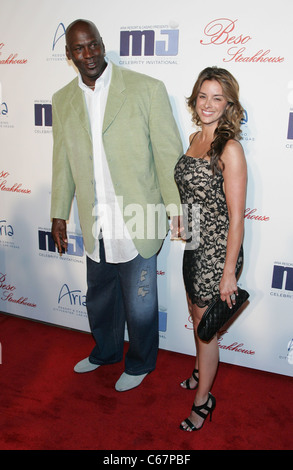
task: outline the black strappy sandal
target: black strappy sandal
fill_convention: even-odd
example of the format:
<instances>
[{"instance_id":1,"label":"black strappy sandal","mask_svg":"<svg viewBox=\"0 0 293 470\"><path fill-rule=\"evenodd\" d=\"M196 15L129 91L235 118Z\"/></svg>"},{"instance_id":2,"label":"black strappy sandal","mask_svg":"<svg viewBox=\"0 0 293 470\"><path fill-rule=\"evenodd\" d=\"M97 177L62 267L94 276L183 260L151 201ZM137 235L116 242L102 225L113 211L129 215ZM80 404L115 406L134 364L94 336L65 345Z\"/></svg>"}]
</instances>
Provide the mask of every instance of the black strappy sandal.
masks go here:
<instances>
[{"instance_id":1,"label":"black strappy sandal","mask_svg":"<svg viewBox=\"0 0 293 470\"><path fill-rule=\"evenodd\" d=\"M198 384L199 378L194 374L198 373L198 370L196 369L194 369L192 373L192 376L197 383L196 383L195 387L192 388L190 385L190 378L187 379L180 384L181 386L182 388L190 390L196 390L197 386L198 388ZM186 386L187 387L184 387L182 386L185 382Z\"/></svg>"},{"instance_id":2,"label":"black strappy sandal","mask_svg":"<svg viewBox=\"0 0 293 470\"><path fill-rule=\"evenodd\" d=\"M196 428L189 418L185 419L184 421L186 424L191 430L192 431L196 431L200 430L203 426L208 415L210 415L210 422L212 419L212 414L214 409L216 405L216 400L214 396L210 393L209 392L209 396L207 402L202 405L196 406L193 403L192 410L202 418L204 419L204 420L202 424L199 428ZM184 431L188 431L187 427L186 429L181 423L180 425L180 429ZM211 398L211 402L212 400L211 406L208 406L208 403ZM209 412L205 413L200 410L205 410Z\"/></svg>"}]
</instances>

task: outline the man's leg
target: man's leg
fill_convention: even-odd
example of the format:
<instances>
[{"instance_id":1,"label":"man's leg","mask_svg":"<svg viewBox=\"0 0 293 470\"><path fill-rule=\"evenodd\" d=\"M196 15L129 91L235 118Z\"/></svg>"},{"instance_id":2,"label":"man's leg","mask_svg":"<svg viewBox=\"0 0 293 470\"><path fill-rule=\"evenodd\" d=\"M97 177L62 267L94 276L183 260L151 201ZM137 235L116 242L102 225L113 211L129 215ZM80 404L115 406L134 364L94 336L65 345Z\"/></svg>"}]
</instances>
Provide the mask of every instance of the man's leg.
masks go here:
<instances>
[{"instance_id":1,"label":"man's leg","mask_svg":"<svg viewBox=\"0 0 293 470\"><path fill-rule=\"evenodd\" d=\"M157 287L157 255L145 260L139 254L134 260L119 265L119 272L125 310L129 339L129 347L125 359L125 372L130 375L136 376L150 372L155 369L158 349L158 310Z\"/></svg>"},{"instance_id":2,"label":"man's leg","mask_svg":"<svg viewBox=\"0 0 293 470\"><path fill-rule=\"evenodd\" d=\"M87 257L87 279L88 287L86 301L87 309L91 331L96 343L96 345L90 355L89 362L100 365L109 364L121 361L123 357L123 353L125 326L125 315L117 265L106 263L105 259L103 243L101 239L100 244L100 263L96 263Z\"/></svg>"}]
</instances>

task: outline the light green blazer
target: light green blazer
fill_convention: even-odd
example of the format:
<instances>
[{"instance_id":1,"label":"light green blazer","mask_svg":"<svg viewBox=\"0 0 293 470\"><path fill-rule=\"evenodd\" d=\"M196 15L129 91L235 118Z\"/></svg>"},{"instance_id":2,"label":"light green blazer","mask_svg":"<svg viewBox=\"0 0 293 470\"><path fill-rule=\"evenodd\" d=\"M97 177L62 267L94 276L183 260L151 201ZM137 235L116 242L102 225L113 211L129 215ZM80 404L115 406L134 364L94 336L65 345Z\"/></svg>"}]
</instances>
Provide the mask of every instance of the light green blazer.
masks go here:
<instances>
[{"instance_id":1,"label":"light green blazer","mask_svg":"<svg viewBox=\"0 0 293 470\"><path fill-rule=\"evenodd\" d=\"M159 80L113 65L112 75L105 112L102 135L106 155L116 195L123 198L123 214L125 222L134 234L133 242L141 256L147 258L158 252L169 228L165 208L158 227L152 215L155 205L172 205L180 206L179 194L173 178L174 167L178 159L182 154L182 144L164 84ZM54 94L52 102L53 116L53 166L51 212L51 218L58 218L68 220L73 199L76 194L79 217L85 248L89 254L93 251L94 245L93 226L96 220L93 212L95 203L94 182L93 155L90 127L84 96L78 84L78 77ZM135 223L143 224L139 231L133 230Z\"/></svg>"}]
</instances>

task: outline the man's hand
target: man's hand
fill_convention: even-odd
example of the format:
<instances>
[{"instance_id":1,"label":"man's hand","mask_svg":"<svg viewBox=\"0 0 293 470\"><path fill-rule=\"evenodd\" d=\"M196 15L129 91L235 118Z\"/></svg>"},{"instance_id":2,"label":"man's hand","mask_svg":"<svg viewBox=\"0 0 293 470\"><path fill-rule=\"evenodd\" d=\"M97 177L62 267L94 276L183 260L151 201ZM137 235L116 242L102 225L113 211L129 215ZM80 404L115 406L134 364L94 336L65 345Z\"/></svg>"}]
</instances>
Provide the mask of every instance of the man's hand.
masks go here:
<instances>
[{"instance_id":1,"label":"man's hand","mask_svg":"<svg viewBox=\"0 0 293 470\"><path fill-rule=\"evenodd\" d=\"M57 219L53 218L51 233L57 247L59 253L61 256L63 251L67 251L67 246L68 244L66 226L66 221L62 219Z\"/></svg>"},{"instance_id":2,"label":"man's hand","mask_svg":"<svg viewBox=\"0 0 293 470\"><path fill-rule=\"evenodd\" d=\"M173 216L171 219L171 225L170 223L171 233L171 240L173 239L183 238L184 240L184 236L183 217L181 216Z\"/></svg>"}]
</instances>

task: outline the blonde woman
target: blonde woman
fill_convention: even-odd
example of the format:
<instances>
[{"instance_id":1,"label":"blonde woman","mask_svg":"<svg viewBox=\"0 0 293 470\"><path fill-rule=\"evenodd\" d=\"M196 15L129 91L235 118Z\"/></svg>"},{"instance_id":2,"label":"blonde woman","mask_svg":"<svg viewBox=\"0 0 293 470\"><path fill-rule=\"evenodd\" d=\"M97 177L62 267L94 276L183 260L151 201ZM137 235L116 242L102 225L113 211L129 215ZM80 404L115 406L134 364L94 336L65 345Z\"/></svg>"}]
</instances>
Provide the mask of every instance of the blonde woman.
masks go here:
<instances>
[{"instance_id":1,"label":"blonde woman","mask_svg":"<svg viewBox=\"0 0 293 470\"><path fill-rule=\"evenodd\" d=\"M216 401L210 391L216 374L219 358L217 334L207 343L202 341L197 335L197 327L205 310L214 297L220 293L221 299L230 306L237 293L237 278L243 262L242 242L243 238L247 172L244 152L239 140L241 136L241 122L244 113L239 101L239 89L237 81L227 70L215 67L208 67L201 72L195 84L191 95L187 102L192 114L192 120L201 129L190 136L190 144L186 154L181 157L175 168L175 179L180 193L182 205L190 207L197 205L199 209L199 228L197 241L194 245L195 234L187 240L183 261L183 274L189 310L193 321L196 350L195 367L190 378L181 383L182 388L196 390L195 399L189 417L180 423L180 428L185 431L196 431L201 429L208 415L212 416ZM193 221L189 210L188 231L192 234Z\"/></svg>"}]
</instances>

